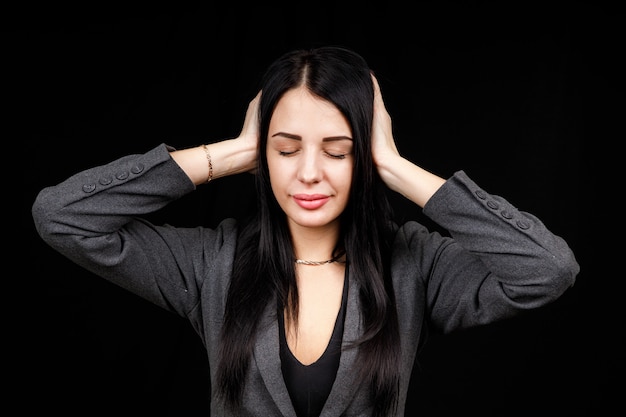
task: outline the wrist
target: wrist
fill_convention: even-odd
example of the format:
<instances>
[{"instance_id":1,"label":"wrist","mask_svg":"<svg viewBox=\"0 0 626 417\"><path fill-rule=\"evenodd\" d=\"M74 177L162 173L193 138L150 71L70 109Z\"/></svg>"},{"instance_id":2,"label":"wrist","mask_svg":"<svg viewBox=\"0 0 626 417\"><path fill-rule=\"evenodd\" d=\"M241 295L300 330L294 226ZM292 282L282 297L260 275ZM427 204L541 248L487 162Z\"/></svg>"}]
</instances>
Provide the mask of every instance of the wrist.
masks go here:
<instances>
[{"instance_id":1,"label":"wrist","mask_svg":"<svg viewBox=\"0 0 626 417\"><path fill-rule=\"evenodd\" d=\"M205 146L211 159L212 179L235 174L252 171L256 169L257 157L256 143L254 147L247 141L238 138L212 143Z\"/></svg>"},{"instance_id":2,"label":"wrist","mask_svg":"<svg viewBox=\"0 0 626 417\"><path fill-rule=\"evenodd\" d=\"M208 173L206 183L207 181L207 183L211 181L213 177L213 168L211 156L210 151L207 145L203 143L202 147L205 153L205 154L207 161Z\"/></svg>"}]
</instances>

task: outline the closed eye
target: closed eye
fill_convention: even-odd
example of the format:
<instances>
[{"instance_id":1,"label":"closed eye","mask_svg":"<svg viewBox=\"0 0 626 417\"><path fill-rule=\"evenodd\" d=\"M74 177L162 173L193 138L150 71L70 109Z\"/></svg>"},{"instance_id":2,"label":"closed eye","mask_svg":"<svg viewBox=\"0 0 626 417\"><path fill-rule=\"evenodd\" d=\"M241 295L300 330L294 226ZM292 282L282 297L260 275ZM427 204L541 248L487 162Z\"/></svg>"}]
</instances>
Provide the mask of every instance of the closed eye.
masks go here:
<instances>
[{"instance_id":1,"label":"closed eye","mask_svg":"<svg viewBox=\"0 0 626 417\"><path fill-rule=\"evenodd\" d=\"M334 159L344 159L346 158L346 154L334 154L327 152L326 151L326 155Z\"/></svg>"}]
</instances>

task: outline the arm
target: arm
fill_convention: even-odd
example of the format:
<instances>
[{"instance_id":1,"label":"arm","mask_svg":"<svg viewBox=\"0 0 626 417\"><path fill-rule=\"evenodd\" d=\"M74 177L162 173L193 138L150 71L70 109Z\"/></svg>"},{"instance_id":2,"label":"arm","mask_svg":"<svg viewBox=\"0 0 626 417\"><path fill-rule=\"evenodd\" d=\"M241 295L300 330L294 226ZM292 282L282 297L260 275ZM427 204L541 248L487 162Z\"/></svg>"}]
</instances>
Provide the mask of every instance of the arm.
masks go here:
<instances>
[{"instance_id":1,"label":"arm","mask_svg":"<svg viewBox=\"0 0 626 417\"><path fill-rule=\"evenodd\" d=\"M235 246L235 225L233 221L225 221L214 230L200 227L185 228L155 225L146 220L146 215L153 213L196 189L196 185L207 181L208 171L206 155L201 147L178 151L162 144L143 154L128 155L104 165L91 168L75 174L58 184L41 190L33 203L32 213L36 230L44 241L57 251L89 271L165 308L174 310L183 315L194 305L205 277L229 274ZM256 107L258 97L250 104L241 134L237 138L209 145L213 153L214 178L249 170L256 166Z\"/></svg>"},{"instance_id":2,"label":"arm","mask_svg":"<svg viewBox=\"0 0 626 417\"><path fill-rule=\"evenodd\" d=\"M421 207L425 215L449 232L451 238L444 238L435 233L430 233L415 222L409 222L402 227L397 237L395 250L399 275L410 274L401 284L404 292L407 285L414 285L417 278L423 280L426 291L426 301L432 322L445 331L487 323L513 315L520 311L539 307L552 302L572 286L580 268L570 248L563 239L555 235L534 215L519 210L503 198L483 190L461 170L446 180L428 172L400 156L395 146L391 129L391 119L384 106L379 87L374 78L373 157L382 178L389 188L401 194Z\"/></svg>"}]
</instances>

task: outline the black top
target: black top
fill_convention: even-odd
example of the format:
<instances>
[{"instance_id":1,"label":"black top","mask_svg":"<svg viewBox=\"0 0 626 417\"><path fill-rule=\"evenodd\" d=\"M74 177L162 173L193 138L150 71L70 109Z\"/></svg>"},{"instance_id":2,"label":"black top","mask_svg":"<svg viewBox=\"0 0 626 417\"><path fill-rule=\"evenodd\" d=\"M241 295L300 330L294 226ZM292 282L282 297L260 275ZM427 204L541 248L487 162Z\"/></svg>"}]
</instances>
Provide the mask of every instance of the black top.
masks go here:
<instances>
[{"instance_id":1,"label":"black top","mask_svg":"<svg viewBox=\"0 0 626 417\"><path fill-rule=\"evenodd\" d=\"M303 365L292 353L287 344L284 326L284 317L282 312L278 313L279 320L280 354L283 377L297 416L302 417L315 417L319 416L333 385L339 365L341 353L341 345L343 334L345 313L347 302L348 281L346 268L341 305L330 341L322 356L315 362L309 365Z\"/></svg>"}]
</instances>

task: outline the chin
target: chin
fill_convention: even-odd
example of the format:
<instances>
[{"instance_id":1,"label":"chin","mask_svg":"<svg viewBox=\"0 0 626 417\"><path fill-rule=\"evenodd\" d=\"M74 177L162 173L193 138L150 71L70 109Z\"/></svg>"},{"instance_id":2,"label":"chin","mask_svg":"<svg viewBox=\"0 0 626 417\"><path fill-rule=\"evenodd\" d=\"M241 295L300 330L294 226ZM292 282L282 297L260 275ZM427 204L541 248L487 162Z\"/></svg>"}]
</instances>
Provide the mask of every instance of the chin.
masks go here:
<instances>
[{"instance_id":1,"label":"chin","mask_svg":"<svg viewBox=\"0 0 626 417\"><path fill-rule=\"evenodd\" d=\"M322 218L311 214L307 215L294 217L289 217L289 221L301 227L314 228L322 228L326 227L331 226L336 223L338 226L339 222L337 217L333 218L329 218L325 216Z\"/></svg>"}]
</instances>

